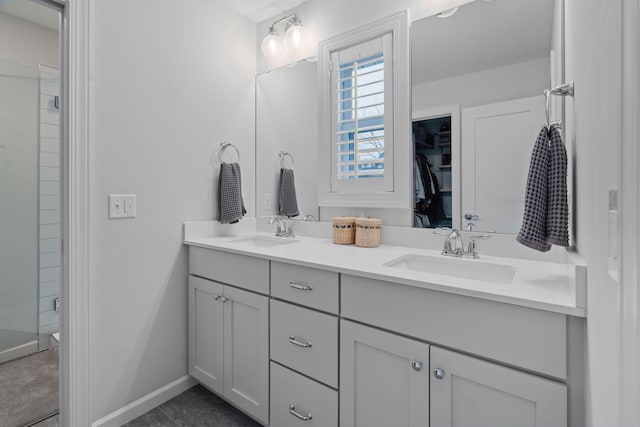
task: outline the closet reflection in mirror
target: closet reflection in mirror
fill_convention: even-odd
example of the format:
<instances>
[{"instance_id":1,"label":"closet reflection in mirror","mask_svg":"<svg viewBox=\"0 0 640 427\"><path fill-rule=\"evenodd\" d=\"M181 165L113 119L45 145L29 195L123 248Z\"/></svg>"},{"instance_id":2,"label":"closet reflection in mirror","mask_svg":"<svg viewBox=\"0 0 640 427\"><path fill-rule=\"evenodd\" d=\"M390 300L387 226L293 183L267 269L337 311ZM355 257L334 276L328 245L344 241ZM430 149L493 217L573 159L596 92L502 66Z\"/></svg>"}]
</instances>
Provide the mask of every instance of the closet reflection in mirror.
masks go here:
<instances>
[{"instance_id":1,"label":"closet reflection in mirror","mask_svg":"<svg viewBox=\"0 0 640 427\"><path fill-rule=\"evenodd\" d=\"M561 0L479 0L460 7L455 14L447 18L432 16L412 24L412 77L415 208L414 227L437 227L446 226L504 233L517 233L522 219L525 188L531 148L545 120L544 89L562 81L562 43Z\"/></svg>"}]
</instances>

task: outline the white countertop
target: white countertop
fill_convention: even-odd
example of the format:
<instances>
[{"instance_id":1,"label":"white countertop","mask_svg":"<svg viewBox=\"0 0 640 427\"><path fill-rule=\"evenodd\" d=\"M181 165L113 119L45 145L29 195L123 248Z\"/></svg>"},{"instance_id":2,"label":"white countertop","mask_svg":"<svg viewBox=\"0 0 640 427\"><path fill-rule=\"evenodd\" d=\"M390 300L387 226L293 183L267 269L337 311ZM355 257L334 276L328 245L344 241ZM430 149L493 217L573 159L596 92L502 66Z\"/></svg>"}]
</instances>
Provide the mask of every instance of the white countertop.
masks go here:
<instances>
[{"instance_id":1,"label":"white countertop","mask_svg":"<svg viewBox=\"0 0 640 427\"><path fill-rule=\"evenodd\" d=\"M272 233L252 231L231 236L207 237L186 236L183 243L190 245L316 268L434 290L473 297L585 318L585 309L576 305L576 280L584 279L583 274L576 274L576 265L481 255L481 260L465 259L464 262L476 262L508 265L517 269L511 284L501 284L386 266L387 262L408 254L434 256L442 256L439 251L398 246L382 245L376 248L363 248L352 245L335 245L328 239L301 236L297 236L294 243L270 247L257 247L244 243L234 242L240 239L255 236L273 237Z\"/></svg>"}]
</instances>

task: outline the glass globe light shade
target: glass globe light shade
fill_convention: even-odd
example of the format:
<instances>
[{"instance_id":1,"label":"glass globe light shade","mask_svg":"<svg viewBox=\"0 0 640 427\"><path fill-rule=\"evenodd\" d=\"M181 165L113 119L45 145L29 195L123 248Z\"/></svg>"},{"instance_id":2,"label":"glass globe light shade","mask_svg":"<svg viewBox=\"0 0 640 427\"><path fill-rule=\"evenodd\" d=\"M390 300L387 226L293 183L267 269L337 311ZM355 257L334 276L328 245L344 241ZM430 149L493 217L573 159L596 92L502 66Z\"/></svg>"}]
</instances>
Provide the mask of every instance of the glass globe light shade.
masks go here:
<instances>
[{"instance_id":1,"label":"glass globe light shade","mask_svg":"<svg viewBox=\"0 0 640 427\"><path fill-rule=\"evenodd\" d=\"M276 58L280 56L284 51L284 47L282 39L277 33L271 32L262 40L261 47L263 53L265 57L270 58Z\"/></svg>"},{"instance_id":2,"label":"glass globe light shade","mask_svg":"<svg viewBox=\"0 0 640 427\"><path fill-rule=\"evenodd\" d=\"M302 50L305 46L307 41L306 32L304 28L301 24L292 24L287 30L285 34L285 40L287 48L297 50Z\"/></svg>"}]
</instances>

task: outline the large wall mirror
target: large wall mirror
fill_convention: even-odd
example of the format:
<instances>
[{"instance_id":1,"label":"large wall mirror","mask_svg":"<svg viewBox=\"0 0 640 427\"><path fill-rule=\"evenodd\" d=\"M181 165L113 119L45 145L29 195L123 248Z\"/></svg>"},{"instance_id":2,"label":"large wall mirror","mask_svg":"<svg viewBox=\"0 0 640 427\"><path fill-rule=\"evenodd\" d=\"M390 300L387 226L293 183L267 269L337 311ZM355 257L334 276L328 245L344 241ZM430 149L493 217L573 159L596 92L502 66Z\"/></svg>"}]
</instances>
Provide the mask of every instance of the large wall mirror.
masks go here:
<instances>
[{"instance_id":1,"label":"large wall mirror","mask_svg":"<svg viewBox=\"0 0 640 427\"><path fill-rule=\"evenodd\" d=\"M412 140L405 142L412 147L412 158L406 159L407 170L414 170L415 206L407 207L408 213L404 218L412 217L411 224L416 227L448 226L503 233L517 233L522 218L525 186L531 150L537 134L546 121L543 89L563 83L562 0L476 0L447 13L448 17L431 16L411 23L412 84ZM318 167L317 134L317 63L301 62L293 67L274 70L257 78L257 216L277 214L277 184L280 150L290 151L295 159L295 178L301 213L318 215L317 196ZM562 101L558 97L552 105L552 121L562 117Z\"/></svg>"}]
</instances>

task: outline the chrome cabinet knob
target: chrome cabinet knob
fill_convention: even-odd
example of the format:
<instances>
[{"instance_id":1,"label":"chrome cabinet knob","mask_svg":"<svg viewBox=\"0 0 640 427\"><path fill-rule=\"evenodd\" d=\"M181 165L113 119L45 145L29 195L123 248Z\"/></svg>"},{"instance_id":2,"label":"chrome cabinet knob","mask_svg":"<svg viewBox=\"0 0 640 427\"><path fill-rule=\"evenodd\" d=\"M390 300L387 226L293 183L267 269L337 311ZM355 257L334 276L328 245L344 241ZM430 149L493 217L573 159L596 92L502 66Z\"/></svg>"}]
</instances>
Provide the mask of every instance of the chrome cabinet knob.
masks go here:
<instances>
[{"instance_id":1,"label":"chrome cabinet knob","mask_svg":"<svg viewBox=\"0 0 640 427\"><path fill-rule=\"evenodd\" d=\"M223 296L221 298L220 296L220 301L224 303L228 302L229 300L229 299Z\"/></svg>"},{"instance_id":2,"label":"chrome cabinet knob","mask_svg":"<svg viewBox=\"0 0 640 427\"><path fill-rule=\"evenodd\" d=\"M213 297L213 299L217 301L218 300L222 297L221 296L217 294L214 294Z\"/></svg>"},{"instance_id":3,"label":"chrome cabinet knob","mask_svg":"<svg viewBox=\"0 0 640 427\"><path fill-rule=\"evenodd\" d=\"M422 362L418 361L412 361L411 366L415 371L419 371L421 370L423 366Z\"/></svg>"},{"instance_id":4,"label":"chrome cabinet knob","mask_svg":"<svg viewBox=\"0 0 640 427\"><path fill-rule=\"evenodd\" d=\"M438 379L442 379L444 376L444 370L440 368L435 368L433 371L433 376Z\"/></svg>"},{"instance_id":5,"label":"chrome cabinet knob","mask_svg":"<svg viewBox=\"0 0 640 427\"><path fill-rule=\"evenodd\" d=\"M464 216L465 219L468 220L474 220L479 219L479 216L474 214L469 213L465 213Z\"/></svg>"}]
</instances>

